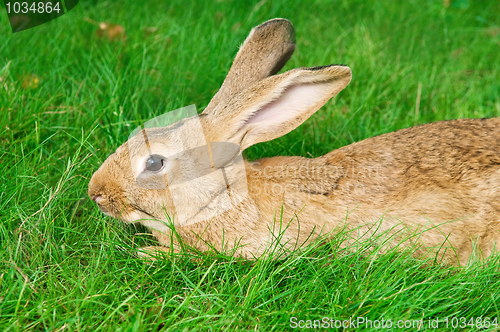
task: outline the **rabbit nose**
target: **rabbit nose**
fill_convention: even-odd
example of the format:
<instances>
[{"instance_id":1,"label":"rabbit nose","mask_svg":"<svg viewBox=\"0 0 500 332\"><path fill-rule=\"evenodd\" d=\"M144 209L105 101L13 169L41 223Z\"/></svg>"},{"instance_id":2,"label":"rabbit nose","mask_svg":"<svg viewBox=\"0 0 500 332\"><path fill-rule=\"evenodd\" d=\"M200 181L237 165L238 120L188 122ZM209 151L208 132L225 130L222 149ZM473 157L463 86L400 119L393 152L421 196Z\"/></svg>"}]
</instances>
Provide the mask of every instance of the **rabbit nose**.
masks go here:
<instances>
[{"instance_id":1,"label":"rabbit nose","mask_svg":"<svg viewBox=\"0 0 500 332\"><path fill-rule=\"evenodd\" d=\"M91 199L97 203L101 202L103 199L101 195L93 195L92 194Z\"/></svg>"}]
</instances>

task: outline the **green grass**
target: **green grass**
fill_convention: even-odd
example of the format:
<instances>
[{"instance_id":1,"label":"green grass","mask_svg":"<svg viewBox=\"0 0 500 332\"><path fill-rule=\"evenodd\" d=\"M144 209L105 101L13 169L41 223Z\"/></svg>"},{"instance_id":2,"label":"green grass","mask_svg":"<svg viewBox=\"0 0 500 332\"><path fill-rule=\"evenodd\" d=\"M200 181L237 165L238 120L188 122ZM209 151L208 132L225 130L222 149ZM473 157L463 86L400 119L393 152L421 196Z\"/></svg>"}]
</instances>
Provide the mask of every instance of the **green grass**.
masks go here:
<instances>
[{"instance_id":1,"label":"green grass","mask_svg":"<svg viewBox=\"0 0 500 332\"><path fill-rule=\"evenodd\" d=\"M248 159L280 155L319 156L347 144L401 128L439 120L470 117L500 116L500 3L496 1L456 0L446 9L441 1L313 1L308 3L285 1L194 1L82 1L72 12L50 23L13 35L2 4L0 17L0 330L70 331L233 330L289 330L291 316L305 321L327 317L344 320L359 317L371 319L440 319L488 317L500 317L500 263L495 256L485 265L474 263L463 269L424 264L407 253L369 254L370 243L361 243L349 251L339 249L343 233L330 243L317 243L279 260L270 259L271 254L251 263L222 255L177 256L151 265L144 263L133 254L141 245L155 242L143 230L130 227L103 215L85 195L89 178L103 160L125 141L133 127L166 111L193 104L202 110L221 84L238 48L252 27L275 16L289 18L296 26L298 49L284 69L340 63L351 66L354 78L350 85L298 129L279 139L252 147L247 152ZM108 42L95 36L96 26L84 18L124 25L127 41ZM27 74L39 77L38 86L26 87ZM157 27L157 32L145 33L145 27Z\"/></svg>"}]
</instances>

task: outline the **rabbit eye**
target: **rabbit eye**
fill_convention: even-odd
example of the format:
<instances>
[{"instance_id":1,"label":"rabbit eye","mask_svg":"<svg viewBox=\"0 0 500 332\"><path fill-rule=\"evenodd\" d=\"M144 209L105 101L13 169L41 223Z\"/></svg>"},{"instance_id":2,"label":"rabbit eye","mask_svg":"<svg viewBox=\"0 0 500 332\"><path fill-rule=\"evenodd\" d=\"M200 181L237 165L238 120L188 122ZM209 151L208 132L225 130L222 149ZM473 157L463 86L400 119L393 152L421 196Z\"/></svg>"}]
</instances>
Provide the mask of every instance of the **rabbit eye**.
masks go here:
<instances>
[{"instance_id":1,"label":"rabbit eye","mask_svg":"<svg viewBox=\"0 0 500 332\"><path fill-rule=\"evenodd\" d=\"M163 157L159 155L151 155L146 161L146 170L152 172L157 172L163 169L164 167L164 157Z\"/></svg>"}]
</instances>

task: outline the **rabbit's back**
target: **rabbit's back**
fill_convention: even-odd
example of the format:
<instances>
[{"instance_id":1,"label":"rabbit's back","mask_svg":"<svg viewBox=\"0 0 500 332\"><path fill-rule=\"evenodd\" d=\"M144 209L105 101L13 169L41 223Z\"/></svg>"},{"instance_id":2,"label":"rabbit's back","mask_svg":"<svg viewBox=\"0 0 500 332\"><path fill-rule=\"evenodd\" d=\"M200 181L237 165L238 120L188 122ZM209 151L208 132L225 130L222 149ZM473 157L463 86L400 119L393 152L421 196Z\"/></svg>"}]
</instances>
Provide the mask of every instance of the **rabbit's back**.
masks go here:
<instances>
[{"instance_id":1,"label":"rabbit's back","mask_svg":"<svg viewBox=\"0 0 500 332\"><path fill-rule=\"evenodd\" d=\"M500 169L500 119L462 119L437 122L409 128L367 139L331 152L322 158L324 163L331 165L339 164L346 168L352 164L351 168L357 167L354 172L358 171L356 179L371 178L369 182L380 187L376 191L398 200L417 194L422 190L433 188L450 192L457 196L468 193L470 195L476 192L481 193L479 199L483 200L490 194L495 194L498 190L498 173Z\"/></svg>"},{"instance_id":2,"label":"rabbit's back","mask_svg":"<svg viewBox=\"0 0 500 332\"><path fill-rule=\"evenodd\" d=\"M490 119L462 119L437 122L405 129L361 141L335 151L323 157L325 163L336 164L343 160L344 168L349 164L357 166L353 177L340 177L338 188L342 188L342 182L351 181L353 189L342 200L347 206L374 211L372 218L380 218L383 211L386 228L392 227L400 221L407 225L412 225L419 229L427 229L421 236L421 240L428 246L441 246L444 240L450 241L444 247L452 246L459 249L459 257L462 263L470 255L474 241L487 256L493 247L493 241L499 241L500 235L500 118ZM448 254L454 253L450 249Z\"/></svg>"},{"instance_id":3,"label":"rabbit's back","mask_svg":"<svg viewBox=\"0 0 500 332\"><path fill-rule=\"evenodd\" d=\"M464 262L471 253L473 240L487 256L493 247L493 241L500 241L500 123L500 119L463 119L437 122L409 128L367 139L333 151L325 156L314 159L295 157L282 157L263 159L252 165L249 174L250 183L262 177L266 180L252 196L262 210L270 213L283 203L284 220L293 219L296 212L300 210L297 217L303 224L289 224L290 241L297 237L298 227L304 237L315 229L330 231L347 221L350 228L357 228L367 237L373 235L375 229L393 234L405 227L414 231L425 230L418 238L428 247L440 247L447 241L441 250L451 246L458 249L460 261ZM268 195L260 195L263 191L281 187L281 192L272 192ZM383 220L379 227L373 228L373 222ZM451 248L445 255L453 255Z\"/></svg>"}]
</instances>

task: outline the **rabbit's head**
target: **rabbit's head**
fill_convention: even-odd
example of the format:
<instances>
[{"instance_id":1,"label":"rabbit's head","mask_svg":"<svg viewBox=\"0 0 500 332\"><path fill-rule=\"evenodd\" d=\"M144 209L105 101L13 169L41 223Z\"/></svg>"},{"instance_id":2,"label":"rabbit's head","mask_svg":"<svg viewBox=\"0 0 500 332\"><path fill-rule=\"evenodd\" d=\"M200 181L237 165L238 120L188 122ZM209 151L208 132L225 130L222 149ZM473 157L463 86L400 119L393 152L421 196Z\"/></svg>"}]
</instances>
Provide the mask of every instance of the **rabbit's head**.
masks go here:
<instances>
[{"instance_id":1,"label":"rabbit's head","mask_svg":"<svg viewBox=\"0 0 500 332\"><path fill-rule=\"evenodd\" d=\"M346 86L351 80L351 71L349 67L340 65L294 69L279 75L275 75L289 59L295 49L295 36L292 24L286 19L273 19L254 28L240 49L224 82L202 114L193 113L179 121L163 121L136 131L127 142L116 150L95 173L90 181L88 193L104 213L127 222L143 221L145 225L161 230L163 226L151 220L167 220L166 214L174 215L185 225L189 222L210 218L213 214L222 212L244 200L247 195L245 171L241 151L256 143L268 141L286 134L297 127Z\"/></svg>"}]
</instances>

